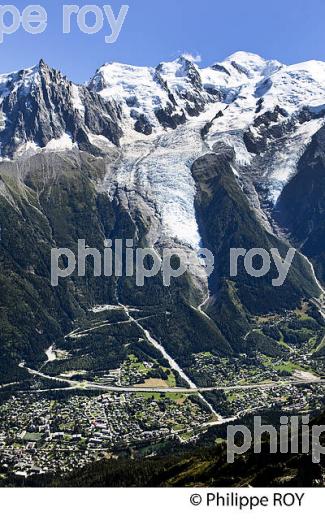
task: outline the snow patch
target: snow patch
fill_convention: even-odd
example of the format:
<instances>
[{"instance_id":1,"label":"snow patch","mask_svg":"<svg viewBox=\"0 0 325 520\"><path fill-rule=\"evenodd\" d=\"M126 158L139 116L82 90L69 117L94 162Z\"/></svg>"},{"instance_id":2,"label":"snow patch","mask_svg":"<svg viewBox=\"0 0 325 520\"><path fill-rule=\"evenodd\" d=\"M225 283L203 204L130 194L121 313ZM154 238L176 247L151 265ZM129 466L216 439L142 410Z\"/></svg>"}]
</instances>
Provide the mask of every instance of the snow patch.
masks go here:
<instances>
[{"instance_id":1,"label":"snow patch","mask_svg":"<svg viewBox=\"0 0 325 520\"><path fill-rule=\"evenodd\" d=\"M55 151L65 151L72 150L77 147L76 143L73 143L71 136L65 133L59 138L50 140L48 144L46 145L45 150L50 152Z\"/></svg>"},{"instance_id":2,"label":"snow patch","mask_svg":"<svg viewBox=\"0 0 325 520\"><path fill-rule=\"evenodd\" d=\"M78 86L74 84L72 86L72 103L74 108L84 117L85 113L85 108L81 100Z\"/></svg>"}]
</instances>

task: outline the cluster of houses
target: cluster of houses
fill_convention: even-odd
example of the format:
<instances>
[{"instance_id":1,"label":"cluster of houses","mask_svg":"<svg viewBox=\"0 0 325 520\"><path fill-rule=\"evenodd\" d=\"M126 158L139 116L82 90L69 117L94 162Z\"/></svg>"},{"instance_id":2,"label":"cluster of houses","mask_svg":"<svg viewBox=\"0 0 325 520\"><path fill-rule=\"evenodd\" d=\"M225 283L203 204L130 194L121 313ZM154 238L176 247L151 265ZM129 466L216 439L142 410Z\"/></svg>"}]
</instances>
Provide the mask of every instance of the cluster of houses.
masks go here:
<instances>
[{"instance_id":1,"label":"cluster of houses","mask_svg":"<svg viewBox=\"0 0 325 520\"><path fill-rule=\"evenodd\" d=\"M115 456L121 450L129 448L137 449L146 446L154 446L161 441L180 438L185 430L190 438L201 424L205 424L209 420L211 415L188 397L176 400L164 395L121 394L107 393L97 396L80 395L54 400L26 393L14 396L0 405L0 474L12 473L18 477L24 478L31 475L46 473L65 473L104 457Z\"/></svg>"}]
</instances>

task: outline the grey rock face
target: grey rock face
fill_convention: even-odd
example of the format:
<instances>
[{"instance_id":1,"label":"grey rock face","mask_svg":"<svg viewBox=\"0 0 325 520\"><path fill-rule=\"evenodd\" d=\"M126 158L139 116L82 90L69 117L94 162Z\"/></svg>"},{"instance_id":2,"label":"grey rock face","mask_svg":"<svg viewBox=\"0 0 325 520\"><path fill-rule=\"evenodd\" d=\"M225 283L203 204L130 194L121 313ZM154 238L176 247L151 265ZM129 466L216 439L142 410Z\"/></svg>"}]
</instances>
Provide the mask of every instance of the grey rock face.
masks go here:
<instances>
[{"instance_id":1,"label":"grey rock face","mask_svg":"<svg viewBox=\"0 0 325 520\"><path fill-rule=\"evenodd\" d=\"M285 187L273 212L274 217L290 234L292 239L305 255L312 259L320 280L325 281L325 236L325 126L323 126L314 136L298 164L297 173Z\"/></svg>"},{"instance_id":2,"label":"grey rock face","mask_svg":"<svg viewBox=\"0 0 325 520\"><path fill-rule=\"evenodd\" d=\"M2 156L12 158L21 145L28 142L34 143L41 148L46 146L53 139L60 139L65 133L82 149L92 148L87 134L102 135L114 144L118 144L122 133L119 127L119 109L114 104L104 100L86 87L75 85L69 81L59 72L50 68L41 60L38 66L31 69L21 71L8 77L6 84L0 86L0 93L2 100L1 107L5 120L5 125L0 133L1 151Z\"/></svg>"},{"instance_id":3,"label":"grey rock face","mask_svg":"<svg viewBox=\"0 0 325 520\"><path fill-rule=\"evenodd\" d=\"M170 89L173 93L172 101L177 101L178 105L183 106L186 114L191 117L198 116L206 107L209 102L221 101L222 95L218 88L204 87L200 73L195 64L190 60L183 56L182 56L177 60L178 68L176 74L176 78L181 78L182 80L179 85ZM156 70L158 74L164 75L164 64L160 64ZM168 89L168 80L166 83Z\"/></svg>"}]
</instances>

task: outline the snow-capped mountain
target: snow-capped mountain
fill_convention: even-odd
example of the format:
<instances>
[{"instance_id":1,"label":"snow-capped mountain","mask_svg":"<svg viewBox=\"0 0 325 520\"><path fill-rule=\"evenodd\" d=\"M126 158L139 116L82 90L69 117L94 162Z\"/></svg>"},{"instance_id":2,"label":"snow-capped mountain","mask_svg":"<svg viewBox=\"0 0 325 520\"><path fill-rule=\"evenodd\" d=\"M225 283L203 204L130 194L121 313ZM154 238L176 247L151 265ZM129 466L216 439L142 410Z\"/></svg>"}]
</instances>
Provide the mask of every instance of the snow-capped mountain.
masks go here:
<instances>
[{"instance_id":1,"label":"snow-capped mountain","mask_svg":"<svg viewBox=\"0 0 325 520\"><path fill-rule=\"evenodd\" d=\"M318 302L324 281L325 117L325 62L311 62L288 66L247 53L239 52L204 69L187 56L150 68L113 63L101 66L87 85L76 85L41 61L36 67L0 76L0 135L1 153L0 174L0 279L5 289L0 305L6 312L0 315L0 361L14 371L23 359L43 361L45 347L68 333L95 305L110 305L128 310L130 334L124 336L121 330L108 341L89 338L76 351L78 369L90 358L100 365L103 352L111 358L127 352L127 345L149 340L151 346L162 345L186 372L190 353L212 351L224 355L259 351L284 356L282 343L254 331L259 316L274 313L280 316L301 306L302 300ZM93 277L88 269L85 277L73 276L53 288L50 284L50 260L52 247L78 249L77 241L81 238L101 252L105 239L133 239L134 246L151 247L162 256L164 247L177 247L191 254L202 246L213 252L216 264L210 279L200 264L165 288L161 276L152 277L142 288L137 285L135 277ZM278 275L274 266L265 278L251 278L243 268L235 280L229 274L229 252L231 248L276 248L284 259L291 244L299 249L282 287L271 285ZM145 327L133 326L132 309L144 311ZM11 356L11 345L18 345L16 359Z\"/></svg>"},{"instance_id":2,"label":"snow-capped mountain","mask_svg":"<svg viewBox=\"0 0 325 520\"><path fill-rule=\"evenodd\" d=\"M148 212L159 217L160 224L154 233L153 241L171 238L197 248L200 240L194 206L195 186L191 172L194 161L208 151L216 152L221 146L230 146L234 151L233 168L241 186L267 228L273 229L269 219L270 210L278 199L284 187L296 172L298 163L313 136L325 123L325 63L313 61L289 66L247 52L238 52L221 61L203 69L188 56L183 56L172 62L162 62L155 68L111 63L102 66L86 86L77 86L42 61L36 67L0 76L0 109L2 113L2 124L0 132L1 154L3 159L11 159L35 153L78 149L107 158L108 172L104 187L112 194L116 189L129 191L129 198L141 196L134 204L146 204ZM116 157L114 150L118 151L119 159L112 162L109 157Z\"/></svg>"},{"instance_id":3,"label":"snow-capped mountain","mask_svg":"<svg viewBox=\"0 0 325 520\"><path fill-rule=\"evenodd\" d=\"M119 117L119 110L114 102L110 103L85 87L75 85L66 79L61 73L50 68L41 60L37 66L17 72L0 76L0 108L2 115L2 127L0 133L1 156L11 158L35 152L39 149L46 148L51 151L55 150L70 149L76 147L97 153L92 145L92 136L100 135L104 139L111 143L118 145L121 134L118 123Z\"/></svg>"},{"instance_id":4,"label":"snow-capped mountain","mask_svg":"<svg viewBox=\"0 0 325 520\"><path fill-rule=\"evenodd\" d=\"M126 141L137 139L137 134L150 135L173 129L213 107L217 111L205 135L206 141L211 147L220 138L225 139L235 147L238 162L248 162L251 154L264 147L267 140L279 138L281 132L290 133L303 142L317 129L318 124L310 124L308 129L304 124L321 118L325 112L325 63L313 61L297 65L286 66L276 61L267 61L254 54L238 52L223 61L202 69L188 57L182 56L173 62L161 63L155 68L133 66L113 63L102 66L86 86L75 85L43 62L32 68L0 76L0 108L2 115L0 140L2 157L12 157L31 149L80 146L85 148L95 140L99 147L112 143L118 145L123 132Z\"/></svg>"},{"instance_id":5,"label":"snow-capped mountain","mask_svg":"<svg viewBox=\"0 0 325 520\"><path fill-rule=\"evenodd\" d=\"M107 64L100 68L89 83L89 87L107 100L116 99L122 106L125 119L125 126L126 134L131 129L149 135L154 132L160 131L161 127L174 129L191 117L196 117L209 105L217 102L230 103L237 97L242 87L248 82L256 83L283 67L280 63L273 61L266 61L257 56L244 53L236 53L223 62L201 70L189 57L183 56L172 62L162 62L155 68L130 66L117 63Z\"/></svg>"}]
</instances>

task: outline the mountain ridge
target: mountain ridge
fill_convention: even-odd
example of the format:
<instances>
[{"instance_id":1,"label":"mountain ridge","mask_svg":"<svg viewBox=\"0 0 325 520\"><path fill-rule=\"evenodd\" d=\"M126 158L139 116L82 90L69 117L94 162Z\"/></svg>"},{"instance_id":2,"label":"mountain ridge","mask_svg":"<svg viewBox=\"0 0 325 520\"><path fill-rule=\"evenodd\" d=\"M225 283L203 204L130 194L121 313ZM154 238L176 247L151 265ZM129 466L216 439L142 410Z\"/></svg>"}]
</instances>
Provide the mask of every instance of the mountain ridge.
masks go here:
<instances>
[{"instance_id":1,"label":"mountain ridge","mask_svg":"<svg viewBox=\"0 0 325 520\"><path fill-rule=\"evenodd\" d=\"M283 288L276 293L270 286L271 276L257 283L241 273L237 280L231 280L227 272L229 248L243 246L248 239L249 247L278 247L283 256L295 238L284 216L274 210L283 190L297 173L300 159L306 151L305 169L313 168L314 155L307 153L315 135L325 126L325 90L320 79L325 65L314 62L288 67L247 53L236 53L224 61L203 69L185 56L153 68L114 64L101 67L87 85L77 86L42 61L35 68L0 76L0 107L5 118L0 137L2 152L0 194L3 238L0 243L1 265L6 277L13 278L22 303L18 316L24 313L30 320L17 320L15 294L7 285L3 305L11 308L2 316L4 352L7 357L12 345L16 349L13 366L24 359L34 364L43 359L45 346L57 338L65 342L64 334L96 304L117 304L141 306L143 301L159 309L162 318L146 317L150 334L170 351L180 365L187 363L191 352L202 351L199 337L217 353L231 354L258 348L280 356L284 347L262 334L257 338L251 334L253 316L269 312L286 312L300 305L301 301L320 297L320 290L309 264L299 255ZM177 280L170 289L165 289L159 276L143 289L136 287L134 279L89 280L73 279L56 290L48 286L49 258L43 256L53 245L75 249L78 238L86 238L90 245L101 248L99 239L132 238L138 246L157 249L179 247L186 252L197 251L201 245L210 247L217 257L220 252L219 264L210 280L202 268ZM319 274L322 257L311 242L308 252ZM40 252L39 258L34 253L22 229L30 231ZM35 316L30 293L39 295L39 307L46 312ZM16 242L29 253L21 261ZM33 341L35 330L40 331L35 355ZM314 228L321 216L320 212L313 219ZM21 233L10 228L10 218ZM318 194L320 202L324 196L322 189ZM194 321L197 335L190 326ZM323 162L318 168L323 176ZM43 305L48 297L49 307Z\"/></svg>"}]
</instances>

